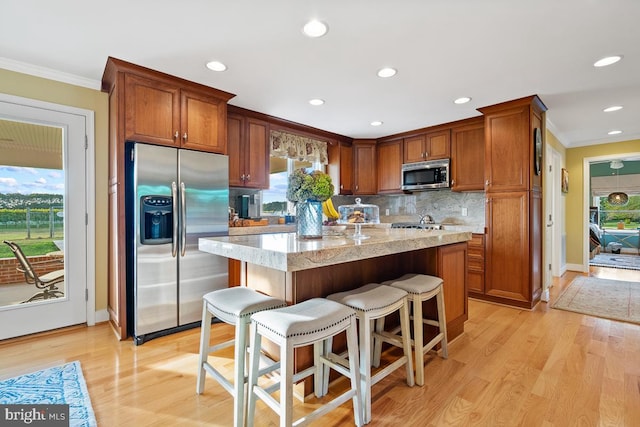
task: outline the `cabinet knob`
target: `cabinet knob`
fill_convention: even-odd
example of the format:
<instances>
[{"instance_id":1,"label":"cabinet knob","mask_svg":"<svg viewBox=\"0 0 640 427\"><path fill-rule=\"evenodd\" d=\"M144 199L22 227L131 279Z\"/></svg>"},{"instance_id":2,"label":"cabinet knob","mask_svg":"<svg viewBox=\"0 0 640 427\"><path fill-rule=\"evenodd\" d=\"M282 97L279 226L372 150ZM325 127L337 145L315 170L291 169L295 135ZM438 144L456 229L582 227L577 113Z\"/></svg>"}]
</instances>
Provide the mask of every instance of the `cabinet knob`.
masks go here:
<instances>
[{"instance_id":1,"label":"cabinet knob","mask_svg":"<svg viewBox=\"0 0 640 427\"><path fill-rule=\"evenodd\" d=\"M241 176L241 180L244 181L245 181L245 176L243 173Z\"/></svg>"},{"instance_id":2,"label":"cabinet knob","mask_svg":"<svg viewBox=\"0 0 640 427\"><path fill-rule=\"evenodd\" d=\"M486 180L485 183L485 187L488 187L489 185L489 180Z\"/></svg>"},{"instance_id":3,"label":"cabinet knob","mask_svg":"<svg viewBox=\"0 0 640 427\"><path fill-rule=\"evenodd\" d=\"M182 137L184 141L186 141L188 137L187 133L185 132Z\"/></svg>"},{"instance_id":4,"label":"cabinet knob","mask_svg":"<svg viewBox=\"0 0 640 427\"><path fill-rule=\"evenodd\" d=\"M425 151L424 154L424 158L428 158L428 152Z\"/></svg>"},{"instance_id":5,"label":"cabinet knob","mask_svg":"<svg viewBox=\"0 0 640 427\"><path fill-rule=\"evenodd\" d=\"M246 180L249 181L250 179L250 174L247 174L246 176Z\"/></svg>"},{"instance_id":6,"label":"cabinet knob","mask_svg":"<svg viewBox=\"0 0 640 427\"><path fill-rule=\"evenodd\" d=\"M179 132L177 131L175 131L174 136L174 140L179 138Z\"/></svg>"},{"instance_id":7,"label":"cabinet knob","mask_svg":"<svg viewBox=\"0 0 640 427\"><path fill-rule=\"evenodd\" d=\"M451 181L451 185L454 186L455 184L455 179L452 179Z\"/></svg>"}]
</instances>

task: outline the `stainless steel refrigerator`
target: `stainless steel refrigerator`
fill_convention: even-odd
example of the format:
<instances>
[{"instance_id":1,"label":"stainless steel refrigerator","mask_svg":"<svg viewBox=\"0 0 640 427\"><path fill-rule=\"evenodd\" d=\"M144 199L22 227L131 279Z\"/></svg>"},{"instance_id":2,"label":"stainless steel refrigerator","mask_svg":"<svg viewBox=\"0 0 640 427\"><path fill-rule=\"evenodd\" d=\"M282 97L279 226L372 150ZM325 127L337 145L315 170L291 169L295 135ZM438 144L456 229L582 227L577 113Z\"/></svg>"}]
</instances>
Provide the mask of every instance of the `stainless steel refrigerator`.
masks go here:
<instances>
[{"instance_id":1,"label":"stainless steel refrigerator","mask_svg":"<svg viewBox=\"0 0 640 427\"><path fill-rule=\"evenodd\" d=\"M228 286L228 262L226 258L198 251L198 238L228 234L228 156L136 143L128 143L126 173L127 270L128 324L135 343L139 345L152 338L196 326L201 319L203 294Z\"/></svg>"}]
</instances>

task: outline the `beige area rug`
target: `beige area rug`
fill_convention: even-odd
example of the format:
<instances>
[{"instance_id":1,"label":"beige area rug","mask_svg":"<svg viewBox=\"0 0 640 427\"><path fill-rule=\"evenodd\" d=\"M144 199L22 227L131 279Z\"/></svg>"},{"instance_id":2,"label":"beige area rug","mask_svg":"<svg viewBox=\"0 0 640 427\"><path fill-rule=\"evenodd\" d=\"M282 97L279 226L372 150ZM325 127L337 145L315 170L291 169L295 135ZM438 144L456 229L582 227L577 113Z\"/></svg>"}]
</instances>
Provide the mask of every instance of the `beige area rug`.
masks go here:
<instances>
[{"instance_id":1,"label":"beige area rug","mask_svg":"<svg viewBox=\"0 0 640 427\"><path fill-rule=\"evenodd\" d=\"M640 282L634 282L602 279L594 277L579 276L572 281L568 287L552 305L552 308L560 309L604 318L640 324Z\"/></svg>"}]
</instances>

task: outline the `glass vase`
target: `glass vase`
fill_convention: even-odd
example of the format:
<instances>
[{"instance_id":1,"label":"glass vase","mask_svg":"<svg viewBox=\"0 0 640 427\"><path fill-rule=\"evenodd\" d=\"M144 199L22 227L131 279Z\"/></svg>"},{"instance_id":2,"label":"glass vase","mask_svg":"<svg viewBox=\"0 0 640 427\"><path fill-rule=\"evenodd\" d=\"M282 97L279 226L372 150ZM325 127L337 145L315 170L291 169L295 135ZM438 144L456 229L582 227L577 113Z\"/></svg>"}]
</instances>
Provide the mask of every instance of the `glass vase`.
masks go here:
<instances>
[{"instance_id":1,"label":"glass vase","mask_svg":"<svg viewBox=\"0 0 640 427\"><path fill-rule=\"evenodd\" d=\"M313 201L308 201L304 202L297 202L296 207L297 237L304 239L317 239L322 238L323 225L322 212L322 207L321 202Z\"/></svg>"}]
</instances>

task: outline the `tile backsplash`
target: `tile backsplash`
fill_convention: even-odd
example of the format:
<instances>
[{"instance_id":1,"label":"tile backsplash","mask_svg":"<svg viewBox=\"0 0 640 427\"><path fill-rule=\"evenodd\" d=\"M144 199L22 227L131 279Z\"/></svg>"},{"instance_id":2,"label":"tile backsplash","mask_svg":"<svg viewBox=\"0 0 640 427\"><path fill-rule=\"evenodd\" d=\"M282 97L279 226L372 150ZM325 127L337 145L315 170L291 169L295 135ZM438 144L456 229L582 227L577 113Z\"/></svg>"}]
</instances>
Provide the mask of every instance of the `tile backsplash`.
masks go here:
<instances>
[{"instance_id":1,"label":"tile backsplash","mask_svg":"<svg viewBox=\"0 0 640 427\"><path fill-rule=\"evenodd\" d=\"M360 197L363 203L379 205L381 222L418 222L421 215L427 214L431 215L436 223L441 223L470 226L476 229L483 229L485 221L485 194L481 192L453 192L447 188L438 190L417 192L410 194L363 196L333 196L332 201L337 210L339 205L355 204L355 197ZM235 204L238 195L259 195L261 191L231 188L229 194L230 206L236 208ZM463 216L463 208L466 208L467 215ZM388 209L390 215L385 215ZM277 218L272 219L277 223Z\"/></svg>"}]
</instances>

